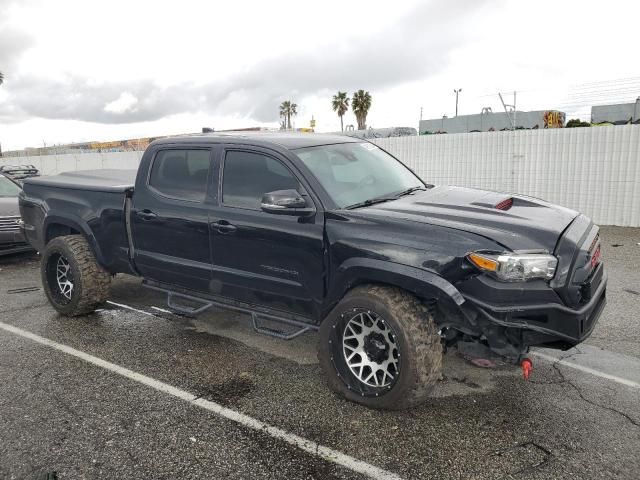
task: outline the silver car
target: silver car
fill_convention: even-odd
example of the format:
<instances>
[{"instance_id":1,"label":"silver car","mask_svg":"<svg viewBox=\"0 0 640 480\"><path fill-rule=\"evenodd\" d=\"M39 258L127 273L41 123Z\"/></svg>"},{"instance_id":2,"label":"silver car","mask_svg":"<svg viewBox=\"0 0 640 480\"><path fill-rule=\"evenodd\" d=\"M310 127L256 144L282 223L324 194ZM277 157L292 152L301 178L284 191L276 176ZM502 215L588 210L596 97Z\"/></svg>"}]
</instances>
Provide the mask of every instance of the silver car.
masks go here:
<instances>
[{"instance_id":1,"label":"silver car","mask_svg":"<svg viewBox=\"0 0 640 480\"><path fill-rule=\"evenodd\" d=\"M20 216L18 206L18 195L21 189L19 184L1 174L0 175L0 256L26 251L32 250L32 247L26 243L24 236L20 228Z\"/></svg>"}]
</instances>

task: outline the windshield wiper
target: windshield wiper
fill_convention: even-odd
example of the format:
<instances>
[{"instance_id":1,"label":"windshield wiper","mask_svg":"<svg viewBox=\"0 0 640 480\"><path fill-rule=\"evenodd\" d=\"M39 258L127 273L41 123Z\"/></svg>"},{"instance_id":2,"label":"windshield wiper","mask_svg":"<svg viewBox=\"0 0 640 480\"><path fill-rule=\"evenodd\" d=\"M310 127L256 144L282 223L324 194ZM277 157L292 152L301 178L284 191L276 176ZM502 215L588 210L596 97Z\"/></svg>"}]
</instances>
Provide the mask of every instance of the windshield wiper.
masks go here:
<instances>
[{"instance_id":1,"label":"windshield wiper","mask_svg":"<svg viewBox=\"0 0 640 480\"><path fill-rule=\"evenodd\" d=\"M393 196L391 197L386 196L384 197L379 197L370 199L354 204L344 207L344 208L348 210L372 205L394 200L398 197Z\"/></svg>"},{"instance_id":2,"label":"windshield wiper","mask_svg":"<svg viewBox=\"0 0 640 480\"><path fill-rule=\"evenodd\" d=\"M402 191L398 193L393 197L395 198L399 198L403 196L405 196L419 190L425 191L428 189L424 186L415 186Z\"/></svg>"},{"instance_id":3,"label":"windshield wiper","mask_svg":"<svg viewBox=\"0 0 640 480\"><path fill-rule=\"evenodd\" d=\"M415 186L408 189L402 191L391 196L385 196L377 197L370 199L351 205L343 208L348 209L353 209L372 205L389 201L395 200L401 197L409 194L416 191L421 190L427 190L426 186Z\"/></svg>"}]
</instances>

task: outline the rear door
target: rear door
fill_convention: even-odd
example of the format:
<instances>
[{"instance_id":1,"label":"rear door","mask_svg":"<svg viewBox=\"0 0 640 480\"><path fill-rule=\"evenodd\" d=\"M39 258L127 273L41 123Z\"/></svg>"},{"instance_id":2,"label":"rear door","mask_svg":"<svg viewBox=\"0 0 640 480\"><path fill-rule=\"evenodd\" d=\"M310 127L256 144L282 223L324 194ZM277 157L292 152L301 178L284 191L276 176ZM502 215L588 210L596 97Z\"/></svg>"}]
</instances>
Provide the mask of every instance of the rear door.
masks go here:
<instances>
[{"instance_id":1,"label":"rear door","mask_svg":"<svg viewBox=\"0 0 640 480\"><path fill-rule=\"evenodd\" d=\"M144 277L161 282L199 291L207 291L211 275L211 262L208 217L211 199L209 195L213 168L213 150L210 146L194 147L173 147L160 146L151 156L150 165L140 165L149 172L147 176L139 176L134 194L131 217L136 267Z\"/></svg>"},{"instance_id":2,"label":"rear door","mask_svg":"<svg viewBox=\"0 0 640 480\"><path fill-rule=\"evenodd\" d=\"M323 214L321 206L292 164L287 158L269 149L228 145L222 153L221 180L218 195L221 202L210 211L214 293L243 302L287 312L310 318L317 317L324 290L323 263ZM262 211L260 205L263 193L293 188L305 195L309 205L317 209L313 217L302 217L270 214Z\"/></svg>"}]
</instances>

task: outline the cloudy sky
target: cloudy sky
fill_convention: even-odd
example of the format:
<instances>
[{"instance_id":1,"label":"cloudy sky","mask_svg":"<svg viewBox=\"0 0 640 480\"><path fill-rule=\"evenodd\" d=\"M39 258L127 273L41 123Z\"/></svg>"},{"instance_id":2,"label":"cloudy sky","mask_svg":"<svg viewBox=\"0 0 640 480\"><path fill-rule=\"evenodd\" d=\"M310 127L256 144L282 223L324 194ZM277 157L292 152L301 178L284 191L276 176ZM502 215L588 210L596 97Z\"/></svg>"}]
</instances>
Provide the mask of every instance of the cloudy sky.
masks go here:
<instances>
[{"instance_id":1,"label":"cloudy sky","mask_svg":"<svg viewBox=\"0 0 640 480\"><path fill-rule=\"evenodd\" d=\"M329 105L335 91L369 90L373 97L368 126L417 126L422 106L424 118L437 118L455 113L454 88L461 88L460 113L478 113L483 107L502 108L496 93L517 91L517 109L527 110L556 108L588 118L590 103L634 100L640 93L640 64L637 59L640 3L634 0L614 2L577 0L495 1L374 1L236 1L56 0L0 0L0 69L5 78L0 90L0 140L3 150L90 140L104 140L200 131L203 126L225 129L252 126L278 126L278 103L289 98L299 105L295 126L307 126L313 115L319 131L337 131L341 123ZM353 114L345 115L345 124L356 124Z\"/></svg>"}]
</instances>

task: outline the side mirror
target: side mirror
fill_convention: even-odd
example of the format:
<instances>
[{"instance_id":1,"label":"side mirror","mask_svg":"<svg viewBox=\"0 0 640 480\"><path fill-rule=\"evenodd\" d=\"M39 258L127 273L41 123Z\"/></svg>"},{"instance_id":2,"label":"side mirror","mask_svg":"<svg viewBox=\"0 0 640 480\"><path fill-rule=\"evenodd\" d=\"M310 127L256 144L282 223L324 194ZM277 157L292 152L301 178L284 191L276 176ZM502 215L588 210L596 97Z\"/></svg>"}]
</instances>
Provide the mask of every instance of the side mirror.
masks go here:
<instances>
[{"instance_id":1,"label":"side mirror","mask_svg":"<svg viewBox=\"0 0 640 480\"><path fill-rule=\"evenodd\" d=\"M264 194L261 201L261 208L263 212L274 214L300 216L307 216L315 213L315 208L309 208L306 201L299 192L293 189L287 190L280 190L267 193Z\"/></svg>"}]
</instances>

